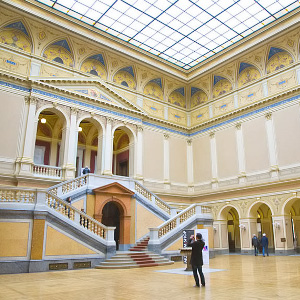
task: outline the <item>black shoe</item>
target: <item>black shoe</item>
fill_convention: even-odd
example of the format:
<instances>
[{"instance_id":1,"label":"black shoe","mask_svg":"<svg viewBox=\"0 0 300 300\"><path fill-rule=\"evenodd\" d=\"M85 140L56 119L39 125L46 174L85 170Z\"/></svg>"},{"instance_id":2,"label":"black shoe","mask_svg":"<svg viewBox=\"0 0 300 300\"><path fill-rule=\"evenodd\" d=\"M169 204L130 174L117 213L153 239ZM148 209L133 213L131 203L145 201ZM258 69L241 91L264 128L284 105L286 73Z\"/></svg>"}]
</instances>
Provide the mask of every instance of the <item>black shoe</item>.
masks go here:
<instances>
[{"instance_id":1,"label":"black shoe","mask_svg":"<svg viewBox=\"0 0 300 300\"><path fill-rule=\"evenodd\" d=\"M201 287L198 285L194 285L194 287Z\"/></svg>"},{"instance_id":2,"label":"black shoe","mask_svg":"<svg viewBox=\"0 0 300 300\"><path fill-rule=\"evenodd\" d=\"M202 284L202 287L205 287L205 284Z\"/></svg>"}]
</instances>

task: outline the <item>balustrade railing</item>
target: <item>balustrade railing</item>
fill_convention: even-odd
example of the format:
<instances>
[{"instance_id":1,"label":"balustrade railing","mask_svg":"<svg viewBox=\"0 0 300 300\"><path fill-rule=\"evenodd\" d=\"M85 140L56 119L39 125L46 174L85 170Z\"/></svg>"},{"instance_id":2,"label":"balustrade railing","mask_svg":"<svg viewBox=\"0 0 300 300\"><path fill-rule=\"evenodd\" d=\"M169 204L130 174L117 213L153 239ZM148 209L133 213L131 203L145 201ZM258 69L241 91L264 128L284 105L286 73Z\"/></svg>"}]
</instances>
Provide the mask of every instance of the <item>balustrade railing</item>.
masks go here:
<instances>
[{"instance_id":1,"label":"balustrade railing","mask_svg":"<svg viewBox=\"0 0 300 300\"><path fill-rule=\"evenodd\" d=\"M158 227L158 238L162 237L175 228L195 215L200 213L203 214L207 213L211 213L211 208L208 206L202 206L195 204L192 205L181 212Z\"/></svg>"},{"instance_id":2,"label":"balustrade railing","mask_svg":"<svg viewBox=\"0 0 300 300\"><path fill-rule=\"evenodd\" d=\"M135 191L143 196L148 200L149 200L151 203L153 198L154 200L154 202L156 206L157 206L166 212L170 215L171 213L171 207L166 203L162 200L156 196L151 192L145 188L137 182L135 182Z\"/></svg>"},{"instance_id":3,"label":"balustrade railing","mask_svg":"<svg viewBox=\"0 0 300 300\"><path fill-rule=\"evenodd\" d=\"M74 179L74 180L66 182L67 183L62 184L62 194L65 194L69 192L73 191L86 185L87 185L88 179L88 175L86 175Z\"/></svg>"},{"instance_id":4,"label":"balustrade railing","mask_svg":"<svg viewBox=\"0 0 300 300\"><path fill-rule=\"evenodd\" d=\"M33 174L37 176L47 177L51 177L59 179L63 178L62 177L62 169L59 167L44 165L39 165L35 164L34 166L33 164Z\"/></svg>"},{"instance_id":5,"label":"balustrade railing","mask_svg":"<svg viewBox=\"0 0 300 300\"><path fill-rule=\"evenodd\" d=\"M5 202L24 203L35 203L36 195L37 194L33 191L22 190L14 189L0 189L0 202L5 203Z\"/></svg>"},{"instance_id":6,"label":"balustrade railing","mask_svg":"<svg viewBox=\"0 0 300 300\"><path fill-rule=\"evenodd\" d=\"M68 204L67 202L60 199L52 194L48 193L47 192L46 198L46 202L49 208L53 209L61 214L74 221L86 229L92 232L98 236L104 239L106 239L107 234L107 230L106 226L97 221L79 210Z\"/></svg>"}]
</instances>

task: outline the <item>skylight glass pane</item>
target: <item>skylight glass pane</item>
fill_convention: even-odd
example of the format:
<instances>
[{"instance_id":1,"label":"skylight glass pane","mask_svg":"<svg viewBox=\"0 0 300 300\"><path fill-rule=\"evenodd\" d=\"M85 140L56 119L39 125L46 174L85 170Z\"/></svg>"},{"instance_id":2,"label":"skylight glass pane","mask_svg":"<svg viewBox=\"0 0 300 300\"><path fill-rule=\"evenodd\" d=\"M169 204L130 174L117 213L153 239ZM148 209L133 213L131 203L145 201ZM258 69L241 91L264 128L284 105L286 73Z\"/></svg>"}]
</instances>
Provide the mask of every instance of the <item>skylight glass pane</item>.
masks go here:
<instances>
[{"instance_id":1,"label":"skylight glass pane","mask_svg":"<svg viewBox=\"0 0 300 300\"><path fill-rule=\"evenodd\" d=\"M104 15L101 19L101 23L109 27L114 23L115 23L115 20L111 18L110 18L105 15L105 17Z\"/></svg>"},{"instance_id":2,"label":"skylight glass pane","mask_svg":"<svg viewBox=\"0 0 300 300\"><path fill-rule=\"evenodd\" d=\"M50 1L52 0L39 0L39 2L43 3L49 6L53 5L53 1L55 0Z\"/></svg>"},{"instance_id":3,"label":"skylight glass pane","mask_svg":"<svg viewBox=\"0 0 300 300\"><path fill-rule=\"evenodd\" d=\"M86 14L86 18L87 17L96 21L97 20L100 18L101 14L98 12L94 10L90 9Z\"/></svg>"},{"instance_id":4,"label":"skylight glass pane","mask_svg":"<svg viewBox=\"0 0 300 300\"><path fill-rule=\"evenodd\" d=\"M98 12L102 13L102 14L106 12L109 7L109 6L103 4L98 1L97 0L91 8L97 11Z\"/></svg>"},{"instance_id":5,"label":"skylight glass pane","mask_svg":"<svg viewBox=\"0 0 300 300\"><path fill-rule=\"evenodd\" d=\"M77 2L77 3L74 4L72 8L74 11L79 13L84 14L87 12L88 8L88 7Z\"/></svg>"},{"instance_id":6,"label":"skylight glass pane","mask_svg":"<svg viewBox=\"0 0 300 300\"><path fill-rule=\"evenodd\" d=\"M68 14L69 15L75 18L79 19L83 16L82 15L77 13L73 11L69 11Z\"/></svg>"},{"instance_id":7,"label":"skylight glass pane","mask_svg":"<svg viewBox=\"0 0 300 300\"><path fill-rule=\"evenodd\" d=\"M92 5L94 5L92 4L96 1L94 0L77 0L77 2L84 4L89 7Z\"/></svg>"},{"instance_id":8,"label":"skylight glass pane","mask_svg":"<svg viewBox=\"0 0 300 300\"><path fill-rule=\"evenodd\" d=\"M55 3L54 8L59 10L60 11L64 13L67 13L69 10L69 8L67 8L61 5L57 4L56 5Z\"/></svg>"},{"instance_id":9,"label":"skylight glass pane","mask_svg":"<svg viewBox=\"0 0 300 300\"><path fill-rule=\"evenodd\" d=\"M175 0L58 0L35 0L49 7L60 11L119 38L155 55L159 56L186 69L191 67L249 35L300 6L300 1L286 0ZM177 60L172 59L172 55L176 55Z\"/></svg>"},{"instance_id":10,"label":"skylight glass pane","mask_svg":"<svg viewBox=\"0 0 300 300\"><path fill-rule=\"evenodd\" d=\"M74 5L75 1L76 0L57 0L56 3L61 4L66 7L70 8Z\"/></svg>"}]
</instances>

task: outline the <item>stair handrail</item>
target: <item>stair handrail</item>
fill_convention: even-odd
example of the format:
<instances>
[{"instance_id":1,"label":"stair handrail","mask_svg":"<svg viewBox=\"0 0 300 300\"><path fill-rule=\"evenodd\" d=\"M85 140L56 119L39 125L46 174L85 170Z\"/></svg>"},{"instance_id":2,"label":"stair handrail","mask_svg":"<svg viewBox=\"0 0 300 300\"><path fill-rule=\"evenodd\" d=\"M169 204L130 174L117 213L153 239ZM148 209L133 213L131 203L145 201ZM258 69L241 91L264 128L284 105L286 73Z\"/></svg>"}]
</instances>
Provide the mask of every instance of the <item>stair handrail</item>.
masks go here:
<instances>
[{"instance_id":1,"label":"stair handrail","mask_svg":"<svg viewBox=\"0 0 300 300\"><path fill-rule=\"evenodd\" d=\"M157 227L158 234L158 238L160 238L164 236L172 230L177 227L190 218L197 214L204 213L211 213L211 207L204 205L197 204L193 204L188 207L176 215Z\"/></svg>"},{"instance_id":2,"label":"stair handrail","mask_svg":"<svg viewBox=\"0 0 300 300\"><path fill-rule=\"evenodd\" d=\"M57 196L58 194L58 190L61 186L61 193L64 194L69 193L67 192L73 191L84 186L88 185L88 179L89 174L85 174L85 175L80 176L70 180L62 182L49 188L48 191L50 193Z\"/></svg>"},{"instance_id":3,"label":"stair handrail","mask_svg":"<svg viewBox=\"0 0 300 300\"><path fill-rule=\"evenodd\" d=\"M103 224L76 208L71 205L67 202L52 194L53 193L46 192L46 205L51 209L53 209L66 217L80 225L91 232L104 239L108 239L108 232L109 228Z\"/></svg>"},{"instance_id":4,"label":"stair handrail","mask_svg":"<svg viewBox=\"0 0 300 300\"><path fill-rule=\"evenodd\" d=\"M80 176L70 180L62 182L53 186L48 189L48 192L54 195L58 196L58 194L63 195L75 190L84 186L88 186L89 182L89 177L91 176L98 177L102 177L102 175L94 174L85 174L87 175ZM145 198L151 203L158 207L164 211L169 215L171 215L171 211L172 207L137 181L131 178L127 178L129 182L134 182L134 190L137 194L141 195ZM107 176L103 176L105 178ZM114 177L110 177L110 179L112 178Z\"/></svg>"},{"instance_id":5,"label":"stair handrail","mask_svg":"<svg viewBox=\"0 0 300 300\"><path fill-rule=\"evenodd\" d=\"M146 188L147 187L142 186L138 181L134 180L135 184L135 191L142 195L143 196L148 200L153 203L154 201L154 204L166 212L170 215L171 213L171 206L170 206L164 201L157 196Z\"/></svg>"}]
</instances>

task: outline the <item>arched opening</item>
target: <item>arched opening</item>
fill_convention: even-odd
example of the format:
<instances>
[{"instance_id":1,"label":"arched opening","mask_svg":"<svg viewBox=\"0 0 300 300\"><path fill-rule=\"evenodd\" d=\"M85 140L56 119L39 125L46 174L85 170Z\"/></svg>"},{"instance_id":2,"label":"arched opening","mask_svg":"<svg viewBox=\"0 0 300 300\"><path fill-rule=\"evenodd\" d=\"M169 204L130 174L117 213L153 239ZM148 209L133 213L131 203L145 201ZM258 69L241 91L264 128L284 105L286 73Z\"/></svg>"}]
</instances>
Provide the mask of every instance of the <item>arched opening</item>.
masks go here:
<instances>
[{"instance_id":1,"label":"arched opening","mask_svg":"<svg viewBox=\"0 0 300 300\"><path fill-rule=\"evenodd\" d=\"M46 109L39 114L36 135L34 155L34 164L41 166L52 166L57 167L61 165L62 161L62 138L63 122L62 118L53 111L49 109Z\"/></svg>"},{"instance_id":2,"label":"arched opening","mask_svg":"<svg viewBox=\"0 0 300 300\"><path fill-rule=\"evenodd\" d=\"M122 176L126 176L128 177L130 172L129 171L130 165L129 167L130 151L130 141L129 136L123 129L119 128L117 128L114 133L113 146L113 174L116 175Z\"/></svg>"},{"instance_id":3,"label":"arched opening","mask_svg":"<svg viewBox=\"0 0 300 300\"><path fill-rule=\"evenodd\" d=\"M256 231L252 232L253 234L257 234L259 240L261 240L263 233L265 233L267 237L269 242L268 246L269 248L269 252L273 252L275 251L274 246L274 236L273 231L272 214L271 210L267 204L263 203L256 203L251 209L250 213L250 217L256 219ZM261 252L261 247L259 247L259 252Z\"/></svg>"},{"instance_id":4,"label":"arched opening","mask_svg":"<svg viewBox=\"0 0 300 300\"><path fill-rule=\"evenodd\" d=\"M220 224L223 224L217 229L220 230L220 241L222 245L221 248L226 249L231 253L240 252L241 250L241 242L239 224L239 214L237 210L233 207L231 206L227 206L221 211L220 216L220 221L219 219Z\"/></svg>"},{"instance_id":5,"label":"arched opening","mask_svg":"<svg viewBox=\"0 0 300 300\"><path fill-rule=\"evenodd\" d=\"M228 236L228 240L229 252L231 253L240 252L241 248L240 238L239 221L239 217L237 212L235 208L232 208L228 211L227 216L227 224Z\"/></svg>"},{"instance_id":6,"label":"arched opening","mask_svg":"<svg viewBox=\"0 0 300 300\"><path fill-rule=\"evenodd\" d=\"M100 127L98 123L91 119L85 119L80 122L78 129L78 140L76 160L76 176L81 176L83 168L87 166L90 169L91 173L100 173L102 153L102 139L99 140L99 135Z\"/></svg>"},{"instance_id":7,"label":"arched opening","mask_svg":"<svg viewBox=\"0 0 300 300\"><path fill-rule=\"evenodd\" d=\"M115 202L111 201L104 205L102 212L102 224L106 225L107 226L116 227L115 231L114 232L114 239L116 243L116 249L119 250L120 240L121 224L120 220L121 218L121 214L120 210L118 206Z\"/></svg>"},{"instance_id":8,"label":"arched opening","mask_svg":"<svg viewBox=\"0 0 300 300\"><path fill-rule=\"evenodd\" d=\"M294 248L297 253L300 253L300 199L296 198L291 200L290 200L285 207L284 211L285 215L289 216L291 221L291 226L286 226L287 233L286 234L287 237L291 235L292 235L293 245ZM288 225L288 222L286 222L286 225Z\"/></svg>"}]
</instances>

